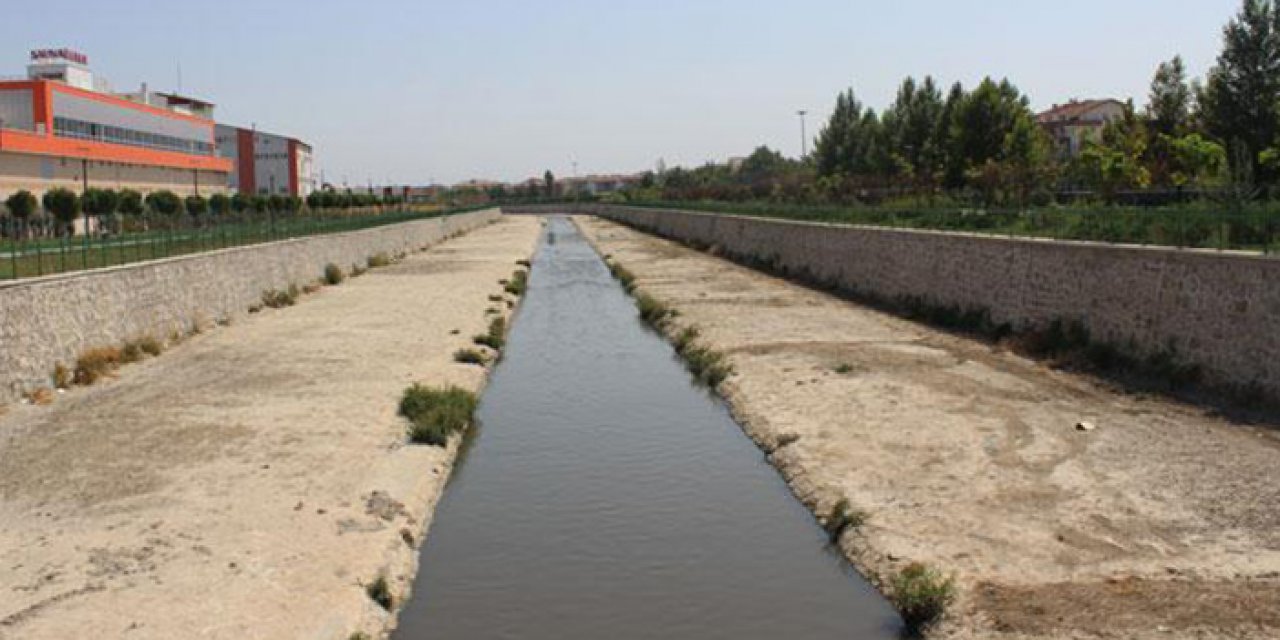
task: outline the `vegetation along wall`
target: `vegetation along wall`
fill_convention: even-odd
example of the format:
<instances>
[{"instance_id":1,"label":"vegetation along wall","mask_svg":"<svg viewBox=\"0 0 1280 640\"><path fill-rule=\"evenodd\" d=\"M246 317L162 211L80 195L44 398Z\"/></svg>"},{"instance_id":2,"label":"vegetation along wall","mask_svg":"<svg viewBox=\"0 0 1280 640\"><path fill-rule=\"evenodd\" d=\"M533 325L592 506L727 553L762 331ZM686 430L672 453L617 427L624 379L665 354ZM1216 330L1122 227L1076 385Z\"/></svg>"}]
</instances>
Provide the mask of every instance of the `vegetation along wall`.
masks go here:
<instances>
[{"instance_id":1,"label":"vegetation along wall","mask_svg":"<svg viewBox=\"0 0 1280 640\"><path fill-rule=\"evenodd\" d=\"M201 325L240 316L262 302L264 292L309 284L323 277L326 265L332 262L348 272L353 265L365 266L368 257L381 253L392 255L424 248L448 237L493 222L501 215L498 209L491 209L372 228L348 233L315 236L209 252L99 270L0 283L0 387L0 401L10 401L33 389L50 386L53 371L58 362L72 368L79 354L90 348L118 345L147 336L166 341L172 334L186 335Z\"/></svg>"},{"instance_id":2,"label":"vegetation along wall","mask_svg":"<svg viewBox=\"0 0 1280 640\"><path fill-rule=\"evenodd\" d=\"M1080 321L1095 342L1110 343L1146 356L1173 352L1186 363L1200 366L1205 383L1280 396L1280 259L1252 254L999 237L955 233L844 226L611 205L580 205L580 210L695 246L716 247L723 255L857 294L890 301L912 300L919 304L988 312L991 321L1021 329L1044 328L1055 320Z\"/></svg>"}]
</instances>

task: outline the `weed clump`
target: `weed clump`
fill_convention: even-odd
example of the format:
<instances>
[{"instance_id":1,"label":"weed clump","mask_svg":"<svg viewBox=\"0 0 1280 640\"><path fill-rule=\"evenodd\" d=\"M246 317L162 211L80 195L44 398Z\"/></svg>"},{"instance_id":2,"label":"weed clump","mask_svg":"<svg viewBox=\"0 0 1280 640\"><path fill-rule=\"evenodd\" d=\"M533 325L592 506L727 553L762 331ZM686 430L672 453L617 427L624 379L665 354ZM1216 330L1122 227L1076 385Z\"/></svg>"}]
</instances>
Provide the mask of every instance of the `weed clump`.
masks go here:
<instances>
[{"instance_id":1,"label":"weed clump","mask_svg":"<svg viewBox=\"0 0 1280 640\"><path fill-rule=\"evenodd\" d=\"M350 277L354 278L359 277L363 275L367 272L367 267L353 264L350 269Z\"/></svg>"},{"instance_id":2,"label":"weed clump","mask_svg":"<svg viewBox=\"0 0 1280 640\"><path fill-rule=\"evenodd\" d=\"M672 338L672 343L676 351L684 360L686 367L699 383L712 388L716 387L732 373L732 367L723 354L703 345L695 343L700 334L699 329L691 326L683 329Z\"/></svg>"},{"instance_id":3,"label":"weed clump","mask_svg":"<svg viewBox=\"0 0 1280 640\"><path fill-rule=\"evenodd\" d=\"M844 531L850 528L856 529L865 524L867 517L865 512L852 508L846 499L842 499L833 506L823 525L832 543L837 542ZM799 440L797 435L794 440Z\"/></svg>"},{"instance_id":4,"label":"weed clump","mask_svg":"<svg viewBox=\"0 0 1280 640\"><path fill-rule=\"evenodd\" d=\"M473 342L478 345L486 346L496 351L500 351L504 347L505 343L506 324L504 318L500 317L496 317L491 320L488 332L484 334L477 335L473 337Z\"/></svg>"},{"instance_id":5,"label":"weed clump","mask_svg":"<svg viewBox=\"0 0 1280 640\"><path fill-rule=\"evenodd\" d=\"M380 575L371 583L366 588L366 592L372 601L378 604L385 610L390 611L394 605L394 599L390 591L389 585L385 577Z\"/></svg>"},{"instance_id":6,"label":"weed clump","mask_svg":"<svg viewBox=\"0 0 1280 640\"><path fill-rule=\"evenodd\" d=\"M505 298L499 294L492 294L487 297L490 302L502 302Z\"/></svg>"},{"instance_id":7,"label":"weed clump","mask_svg":"<svg viewBox=\"0 0 1280 640\"><path fill-rule=\"evenodd\" d=\"M367 257L367 264L369 268L377 268L389 266L392 262L391 258L386 252L381 252Z\"/></svg>"},{"instance_id":8,"label":"weed clump","mask_svg":"<svg viewBox=\"0 0 1280 640\"><path fill-rule=\"evenodd\" d=\"M635 286L635 278L634 274L619 264L612 262L608 262L608 266L613 277L618 281L627 293L633 293Z\"/></svg>"},{"instance_id":9,"label":"weed clump","mask_svg":"<svg viewBox=\"0 0 1280 640\"><path fill-rule=\"evenodd\" d=\"M516 264L527 269L531 267L531 261L527 259L521 259L516 261Z\"/></svg>"},{"instance_id":10,"label":"weed clump","mask_svg":"<svg viewBox=\"0 0 1280 640\"><path fill-rule=\"evenodd\" d=\"M436 446L445 446L452 434L462 432L471 421L477 404L477 399L474 393L456 387L430 388L416 384L405 391L400 403L399 414L410 421L408 432L411 442Z\"/></svg>"},{"instance_id":11,"label":"weed clump","mask_svg":"<svg viewBox=\"0 0 1280 640\"><path fill-rule=\"evenodd\" d=\"M944 576L939 572L920 563L912 563L891 579L892 591L892 600L909 631L915 633L928 627L942 617L948 606L955 600L955 586L953 578Z\"/></svg>"},{"instance_id":12,"label":"weed clump","mask_svg":"<svg viewBox=\"0 0 1280 640\"><path fill-rule=\"evenodd\" d=\"M528 275L526 271L522 270L516 270L513 274L511 280L505 284L504 289L507 293L516 296L523 296L527 287L527 281Z\"/></svg>"},{"instance_id":13,"label":"weed clump","mask_svg":"<svg viewBox=\"0 0 1280 640\"><path fill-rule=\"evenodd\" d=\"M841 363L834 368L834 372L841 375L845 375L850 373L854 370L853 366L847 363Z\"/></svg>"},{"instance_id":14,"label":"weed clump","mask_svg":"<svg viewBox=\"0 0 1280 640\"><path fill-rule=\"evenodd\" d=\"M295 305L300 294L298 287L292 283L287 290L275 290L275 289L264 291L262 295L262 302L263 306L271 308L281 308Z\"/></svg>"},{"instance_id":15,"label":"weed clump","mask_svg":"<svg viewBox=\"0 0 1280 640\"><path fill-rule=\"evenodd\" d=\"M346 276L341 267L333 263L326 264L324 272L324 282L330 286L335 286L340 284L345 280Z\"/></svg>"},{"instance_id":16,"label":"weed clump","mask_svg":"<svg viewBox=\"0 0 1280 640\"><path fill-rule=\"evenodd\" d=\"M58 389L68 389L74 382L73 372L60 362L55 364L53 375L53 379L54 387Z\"/></svg>"},{"instance_id":17,"label":"weed clump","mask_svg":"<svg viewBox=\"0 0 1280 640\"><path fill-rule=\"evenodd\" d=\"M487 363L487 359L483 353L477 350L465 348L455 351L453 357L455 362L463 364L467 364L483 366Z\"/></svg>"},{"instance_id":18,"label":"weed clump","mask_svg":"<svg viewBox=\"0 0 1280 640\"><path fill-rule=\"evenodd\" d=\"M84 385L91 385L112 372L123 362L123 354L121 349L114 347L101 347L87 350L78 357L74 373L74 383Z\"/></svg>"},{"instance_id":19,"label":"weed clump","mask_svg":"<svg viewBox=\"0 0 1280 640\"><path fill-rule=\"evenodd\" d=\"M645 293L640 293L635 299L641 318L650 325L656 328L661 328L668 320L676 315L673 310L660 301Z\"/></svg>"}]
</instances>

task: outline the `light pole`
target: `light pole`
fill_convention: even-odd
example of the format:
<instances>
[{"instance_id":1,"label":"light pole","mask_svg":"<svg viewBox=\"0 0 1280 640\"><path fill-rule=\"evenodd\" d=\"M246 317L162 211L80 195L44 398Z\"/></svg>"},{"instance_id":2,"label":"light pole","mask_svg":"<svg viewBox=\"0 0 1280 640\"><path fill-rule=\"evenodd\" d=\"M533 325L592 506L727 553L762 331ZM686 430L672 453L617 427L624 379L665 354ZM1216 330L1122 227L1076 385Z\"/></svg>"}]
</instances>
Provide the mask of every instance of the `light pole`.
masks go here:
<instances>
[{"instance_id":1,"label":"light pole","mask_svg":"<svg viewBox=\"0 0 1280 640\"><path fill-rule=\"evenodd\" d=\"M803 161L807 156L807 139L805 117L807 113L807 110L798 110L797 113L800 119L802 150L801 160Z\"/></svg>"}]
</instances>

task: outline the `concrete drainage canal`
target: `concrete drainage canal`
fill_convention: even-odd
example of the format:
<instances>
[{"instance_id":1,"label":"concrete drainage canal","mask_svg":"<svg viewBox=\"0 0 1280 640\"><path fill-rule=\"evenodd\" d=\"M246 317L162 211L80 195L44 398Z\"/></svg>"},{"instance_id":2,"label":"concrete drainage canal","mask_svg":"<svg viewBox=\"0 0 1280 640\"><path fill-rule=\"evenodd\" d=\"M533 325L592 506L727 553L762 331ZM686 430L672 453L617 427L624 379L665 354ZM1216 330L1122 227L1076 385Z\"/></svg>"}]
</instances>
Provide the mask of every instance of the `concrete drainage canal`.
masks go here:
<instances>
[{"instance_id":1,"label":"concrete drainage canal","mask_svg":"<svg viewBox=\"0 0 1280 640\"><path fill-rule=\"evenodd\" d=\"M890 605L850 567L718 400L694 384L669 345L639 321L633 302L611 278L606 266L569 220L552 217L536 259L527 298L479 409L479 425L438 510L424 547L412 597L401 612L397 640L508 638L557 640L655 638L896 638L902 625Z\"/></svg>"}]
</instances>

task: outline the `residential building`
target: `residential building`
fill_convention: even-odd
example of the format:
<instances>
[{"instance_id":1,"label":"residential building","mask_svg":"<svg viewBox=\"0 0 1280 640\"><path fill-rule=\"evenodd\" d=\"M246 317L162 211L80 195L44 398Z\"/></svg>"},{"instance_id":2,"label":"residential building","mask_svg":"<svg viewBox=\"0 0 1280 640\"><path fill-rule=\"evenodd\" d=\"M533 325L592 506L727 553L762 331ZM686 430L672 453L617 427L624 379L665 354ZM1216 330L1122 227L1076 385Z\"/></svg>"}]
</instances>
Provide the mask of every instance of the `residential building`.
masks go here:
<instances>
[{"instance_id":1,"label":"residential building","mask_svg":"<svg viewBox=\"0 0 1280 640\"><path fill-rule=\"evenodd\" d=\"M0 199L21 188L39 195L52 188L63 187L79 191L87 187L130 188L144 192L166 189L185 195L195 193L206 194L225 191L232 164L215 153L213 105L207 102L199 115L133 100L109 92L109 84L91 72L86 55L66 49L33 51L25 79L0 81Z\"/></svg>"},{"instance_id":2,"label":"residential building","mask_svg":"<svg viewBox=\"0 0 1280 640\"><path fill-rule=\"evenodd\" d=\"M233 163L228 183L232 190L245 194L283 195L306 197L317 188L311 146L294 138L251 129L219 124L216 128L217 147L219 155Z\"/></svg>"},{"instance_id":3,"label":"residential building","mask_svg":"<svg viewBox=\"0 0 1280 640\"><path fill-rule=\"evenodd\" d=\"M1099 141L1107 123L1124 118L1127 107L1126 103L1113 99L1098 99L1096 100L1074 100L1062 105L1055 105L1050 109L1037 115L1037 121L1053 141L1055 150L1060 158L1069 159L1077 156L1089 141Z\"/></svg>"}]
</instances>

